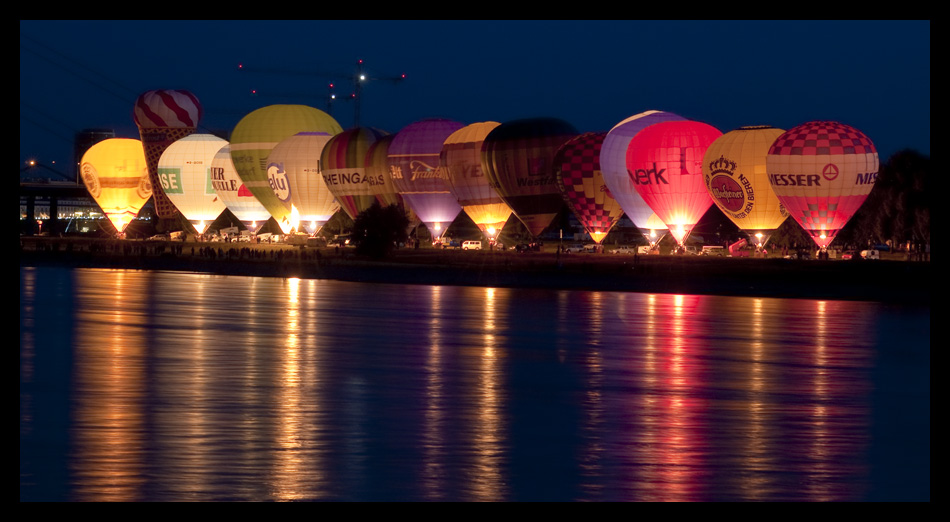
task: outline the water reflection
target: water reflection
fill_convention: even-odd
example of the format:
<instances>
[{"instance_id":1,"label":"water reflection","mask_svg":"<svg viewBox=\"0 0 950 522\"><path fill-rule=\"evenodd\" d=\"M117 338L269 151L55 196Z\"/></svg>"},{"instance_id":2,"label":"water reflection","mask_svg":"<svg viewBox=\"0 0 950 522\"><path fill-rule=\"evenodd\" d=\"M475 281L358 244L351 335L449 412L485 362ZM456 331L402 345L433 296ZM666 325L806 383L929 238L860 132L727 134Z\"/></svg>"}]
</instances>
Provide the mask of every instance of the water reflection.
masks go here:
<instances>
[{"instance_id":1,"label":"water reflection","mask_svg":"<svg viewBox=\"0 0 950 522\"><path fill-rule=\"evenodd\" d=\"M872 370L882 334L875 329L887 307L871 303L368 284L126 271L80 270L51 274L21 269L21 499L108 500L649 500L862 500L870 488ZM49 445L37 430L52 425L72 441L42 455ZM67 316L61 333L45 331L36 310ZM64 363L69 383L51 397L39 392L64 373L47 370ZM41 294L51 279L71 296L57 305ZM60 424L48 422L65 402L70 408ZM68 480L55 472L62 461Z\"/></svg>"}]
</instances>

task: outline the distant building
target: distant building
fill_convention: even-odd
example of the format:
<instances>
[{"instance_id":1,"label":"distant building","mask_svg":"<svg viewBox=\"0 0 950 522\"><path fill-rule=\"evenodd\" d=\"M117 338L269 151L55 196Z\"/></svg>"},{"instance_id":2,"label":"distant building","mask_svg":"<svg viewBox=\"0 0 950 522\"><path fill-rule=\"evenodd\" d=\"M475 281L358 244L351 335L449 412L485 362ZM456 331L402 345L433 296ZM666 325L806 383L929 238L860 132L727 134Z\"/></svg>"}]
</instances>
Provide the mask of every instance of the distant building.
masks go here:
<instances>
[{"instance_id":1,"label":"distant building","mask_svg":"<svg viewBox=\"0 0 950 522\"><path fill-rule=\"evenodd\" d=\"M75 134L73 160L67 173L76 183L80 183L78 167L84 154L90 147L99 142L108 139L115 138L115 131L110 129L84 129Z\"/></svg>"}]
</instances>

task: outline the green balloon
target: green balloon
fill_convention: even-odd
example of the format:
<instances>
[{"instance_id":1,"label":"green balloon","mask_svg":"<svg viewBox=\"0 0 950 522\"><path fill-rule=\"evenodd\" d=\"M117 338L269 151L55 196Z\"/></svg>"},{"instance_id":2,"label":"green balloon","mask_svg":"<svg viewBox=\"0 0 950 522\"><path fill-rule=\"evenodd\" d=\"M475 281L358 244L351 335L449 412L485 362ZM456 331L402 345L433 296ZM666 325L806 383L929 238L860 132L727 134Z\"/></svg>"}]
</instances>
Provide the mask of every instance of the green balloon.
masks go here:
<instances>
[{"instance_id":1,"label":"green balloon","mask_svg":"<svg viewBox=\"0 0 950 522\"><path fill-rule=\"evenodd\" d=\"M303 105L278 104L264 107L256 110L247 115L236 125L231 134L231 157L238 175L246 186L284 229L290 224L290 212L277 196L268 178L267 165L268 156L273 148L282 140L301 132L325 132L332 136L342 132L342 128L332 116L318 109Z\"/></svg>"}]
</instances>

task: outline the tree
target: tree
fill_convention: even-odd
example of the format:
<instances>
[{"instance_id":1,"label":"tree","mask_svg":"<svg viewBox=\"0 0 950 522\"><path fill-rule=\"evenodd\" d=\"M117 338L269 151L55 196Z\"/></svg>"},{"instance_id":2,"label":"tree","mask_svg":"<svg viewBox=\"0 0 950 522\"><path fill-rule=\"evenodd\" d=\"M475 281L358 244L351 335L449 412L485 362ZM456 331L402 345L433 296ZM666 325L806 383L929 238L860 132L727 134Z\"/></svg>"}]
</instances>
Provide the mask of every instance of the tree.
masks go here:
<instances>
[{"instance_id":1,"label":"tree","mask_svg":"<svg viewBox=\"0 0 950 522\"><path fill-rule=\"evenodd\" d=\"M896 247L910 242L916 245L928 244L930 240L930 212L932 188L930 184L930 158L912 150L903 150L896 153L881 165L875 185L865 202L839 235L850 244L861 246L889 242Z\"/></svg>"},{"instance_id":2,"label":"tree","mask_svg":"<svg viewBox=\"0 0 950 522\"><path fill-rule=\"evenodd\" d=\"M351 241L356 244L356 253L376 258L382 258L388 256L398 243L407 241L407 230L409 222L403 209L396 205L390 205L384 208L377 201L372 206L359 214L354 221L352 237Z\"/></svg>"}]
</instances>

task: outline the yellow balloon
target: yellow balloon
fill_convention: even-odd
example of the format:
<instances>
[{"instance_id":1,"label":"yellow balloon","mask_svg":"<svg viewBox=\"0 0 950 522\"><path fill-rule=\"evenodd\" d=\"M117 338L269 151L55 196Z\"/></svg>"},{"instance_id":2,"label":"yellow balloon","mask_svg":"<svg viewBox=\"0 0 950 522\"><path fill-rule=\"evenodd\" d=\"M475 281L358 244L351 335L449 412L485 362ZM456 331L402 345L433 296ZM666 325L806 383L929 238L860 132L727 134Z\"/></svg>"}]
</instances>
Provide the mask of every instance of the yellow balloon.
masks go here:
<instances>
[{"instance_id":1,"label":"yellow balloon","mask_svg":"<svg viewBox=\"0 0 950 522\"><path fill-rule=\"evenodd\" d=\"M118 232L122 233L152 195L152 191L144 149L141 141L136 139L112 138L100 142L92 146L84 155L80 164L81 177L88 191L115 227Z\"/></svg>"},{"instance_id":2,"label":"yellow balloon","mask_svg":"<svg viewBox=\"0 0 950 522\"><path fill-rule=\"evenodd\" d=\"M501 198L490 184L482 171L481 158L481 147L486 136L501 123L489 121L470 124L457 130L447 137L443 145L440 158L440 166L444 170L446 184L466 213L479 228L490 239L494 238L494 233L502 229L512 213L511 209Z\"/></svg>"},{"instance_id":3,"label":"yellow balloon","mask_svg":"<svg viewBox=\"0 0 950 522\"><path fill-rule=\"evenodd\" d=\"M788 213L771 188L766 167L766 159L769 149L777 137L783 134L784 130L768 126L747 126L723 134L710 145L704 156L703 175L707 190L717 206L739 229L748 234L753 241L763 246L773 232L788 218Z\"/></svg>"}]
</instances>

